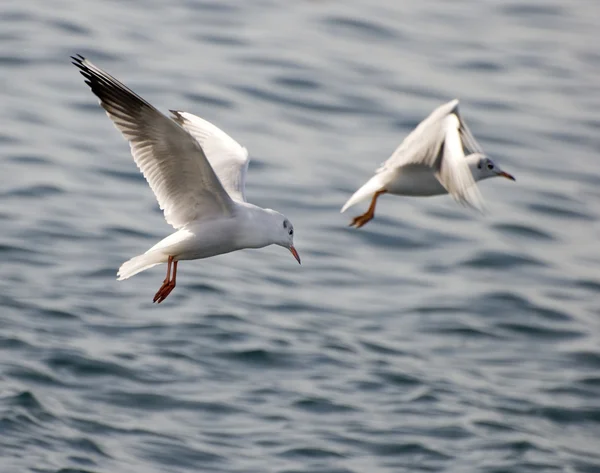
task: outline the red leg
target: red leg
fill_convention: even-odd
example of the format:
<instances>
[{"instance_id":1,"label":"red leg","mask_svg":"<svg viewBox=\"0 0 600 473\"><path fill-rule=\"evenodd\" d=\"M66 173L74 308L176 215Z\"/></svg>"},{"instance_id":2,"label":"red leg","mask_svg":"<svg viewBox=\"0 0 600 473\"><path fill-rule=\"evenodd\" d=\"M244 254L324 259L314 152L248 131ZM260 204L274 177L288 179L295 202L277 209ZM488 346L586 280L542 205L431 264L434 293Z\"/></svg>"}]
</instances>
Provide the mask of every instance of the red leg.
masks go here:
<instances>
[{"instance_id":1,"label":"red leg","mask_svg":"<svg viewBox=\"0 0 600 473\"><path fill-rule=\"evenodd\" d=\"M176 281L176 277L178 261L174 261L174 257L169 256L168 260L167 275L163 283L157 292L154 297L153 302L158 303L162 302L172 291L175 287ZM173 267L172 278L171 280L171 267Z\"/></svg>"},{"instance_id":2,"label":"red leg","mask_svg":"<svg viewBox=\"0 0 600 473\"><path fill-rule=\"evenodd\" d=\"M388 192L384 189L378 191L373 195L371 203L367 211L363 214L354 218L349 226L356 226L356 228L360 228L370 221L370 220L374 218L374 213L375 211L377 198L381 195Z\"/></svg>"},{"instance_id":3,"label":"red leg","mask_svg":"<svg viewBox=\"0 0 600 473\"><path fill-rule=\"evenodd\" d=\"M165 280L164 279L163 284L167 283L170 279L171 269L173 260L171 256L170 255L168 259L167 274Z\"/></svg>"},{"instance_id":4,"label":"red leg","mask_svg":"<svg viewBox=\"0 0 600 473\"><path fill-rule=\"evenodd\" d=\"M173 267L173 277L172 279L173 287L175 287L176 281L177 269L178 261L175 261Z\"/></svg>"}]
</instances>

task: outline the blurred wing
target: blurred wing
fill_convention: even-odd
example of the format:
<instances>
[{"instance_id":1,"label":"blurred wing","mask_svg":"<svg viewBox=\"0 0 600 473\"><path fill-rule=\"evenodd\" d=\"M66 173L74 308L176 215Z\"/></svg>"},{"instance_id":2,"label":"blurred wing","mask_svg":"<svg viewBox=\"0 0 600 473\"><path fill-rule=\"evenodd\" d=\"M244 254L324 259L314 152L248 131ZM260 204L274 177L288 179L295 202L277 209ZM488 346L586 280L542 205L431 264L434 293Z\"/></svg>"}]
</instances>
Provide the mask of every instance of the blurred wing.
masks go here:
<instances>
[{"instance_id":1,"label":"blurred wing","mask_svg":"<svg viewBox=\"0 0 600 473\"><path fill-rule=\"evenodd\" d=\"M458 114L458 100L452 100L436 109L411 132L385 163L378 169L377 173L396 170L405 166L418 165L430 167L435 173L436 177L448 192L460 203L470 205L478 209L482 209L482 200L465 157L462 139L466 141L465 146L472 153L482 150Z\"/></svg>"},{"instance_id":2,"label":"blurred wing","mask_svg":"<svg viewBox=\"0 0 600 473\"><path fill-rule=\"evenodd\" d=\"M212 167L219 178L221 183L232 199L246 202L245 189L245 181L249 162L249 158L247 150L219 128L207 121L190 113L171 110L175 120L189 133L196 139L204 151Z\"/></svg>"},{"instance_id":3,"label":"blurred wing","mask_svg":"<svg viewBox=\"0 0 600 473\"><path fill-rule=\"evenodd\" d=\"M455 99L436 109L411 132L394 152L391 157L378 168L377 172L398 168L408 164L433 164L445 138L444 119L453 113L459 120L459 132L465 154L479 153L484 154L483 150L470 131L459 112L459 101Z\"/></svg>"},{"instance_id":4,"label":"blurred wing","mask_svg":"<svg viewBox=\"0 0 600 473\"><path fill-rule=\"evenodd\" d=\"M168 223L177 229L195 220L209 219L232 215L234 211L234 203L224 189L201 148L194 138L174 121L164 115L151 105L117 80L81 56L73 58L73 64L79 68L81 73L111 120L129 142L134 160L148 182L155 195Z\"/></svg>"},{"instance_id":5,"label":"blurred wing","mask_svg":"<svg viewBox=\"0 0 600 473\"><path fill-rule=\"evenodd\" d=\"M476 185L466 159L461 141L460 130L460 121L456 115L452 114L444 119L443 124L445 131L445 139L443 144L443 148L436 173L436 177L454 199L460 203L465 205L469 205L479 210L483 210L483 200Z\"/></svg>"},{"instance_id":6,"label":"blurred wing","mask_svg":"<svg viewBox=\"0 0 600 473\"><path fill-rule=\"evenodd\" d=\"M436 109L413 130L396 149L390 158L386 161L376 170L377 173L394 170L407 165L413 165L418 164L433 167L436 162L445 138L444 119L458 107L458 100L452 100Z\"/></svg>"},{"instance_id":7,"label":"blurred wing","mask_svg":"<svg viewBox=\"0 0 600 473\"><path fill-rule=\"evenodd\" d=\"M459 122L459 132L464 151L466 155L477 153L484 155L484 153L482 148L473 136L465 122L460 115L457 104L456 110L455 108L454 113L458 118Z\"/></svg>"}]
</instances>

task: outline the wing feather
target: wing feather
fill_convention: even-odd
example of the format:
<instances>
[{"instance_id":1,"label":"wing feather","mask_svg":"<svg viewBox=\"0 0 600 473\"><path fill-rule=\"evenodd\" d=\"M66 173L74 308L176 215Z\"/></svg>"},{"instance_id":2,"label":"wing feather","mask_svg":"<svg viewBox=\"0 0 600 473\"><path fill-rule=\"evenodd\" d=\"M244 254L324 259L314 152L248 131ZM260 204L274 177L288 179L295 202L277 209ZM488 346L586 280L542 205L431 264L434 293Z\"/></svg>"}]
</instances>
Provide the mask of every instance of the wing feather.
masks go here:
<instances>
[{"instance_id":1,"label":"wing feather","mask_svg":"<svg viewBox=\"0 0 600 473\"><path fill-rule=\"evenodd\" d=\"M245 183L249 161L249 156L247 150L219 128L206 120L187 112L171 110L174 120L178 123L196 139L204 151L209 161L224 187L233 200L246 202Z\"/></svg>"},{"instance_id":2,"label":"wing feather","mask_svg":"<svg viewBox=\"0 0 600 473\"><path fill-rule=\"evenodd\" d=\"M464 205L469 205L480 210L483 208L483 200L476 185L469 167L466 160L459 132L460 121L456 115L452 114L446 117L443 122L446 137L443 143L443 148L436 173L436 177L447 190L450 195L458 202Z\"/></svg>"},{"instance_id":3,"label":"wing feather","mask_svg":"<svg viewBox=\"0 0 600 473\"><path fill-rule=\"evenodd\" d=\"M81 56L71 57L94 94L99 98L100 104L118 129L129 142L134 160L148 182L155 195L168 223L179 229L194 220L209 219L232 215L234 211L234 204L217 177L199 143L185 130L174 121L163 114L116 79Z\"/></svg>"},{"instance_id":4,"label":"wing feather","mask_svg":"<svg viewBox=\"0 0 600 473\"><path fill-rule=\"evenodd\" d=\"M459 102L455 99L437 108L412 131L398 147L389 159L378 168L376 173L394 172L405 166L420 165L429 167L434 170L436 177L448 192L460 203L470 205L481 210L483 202L465 157L465 149L469 154L476 153L483 153L481 148L462 119L458 109Z\"/></svg>"}]
</instances>

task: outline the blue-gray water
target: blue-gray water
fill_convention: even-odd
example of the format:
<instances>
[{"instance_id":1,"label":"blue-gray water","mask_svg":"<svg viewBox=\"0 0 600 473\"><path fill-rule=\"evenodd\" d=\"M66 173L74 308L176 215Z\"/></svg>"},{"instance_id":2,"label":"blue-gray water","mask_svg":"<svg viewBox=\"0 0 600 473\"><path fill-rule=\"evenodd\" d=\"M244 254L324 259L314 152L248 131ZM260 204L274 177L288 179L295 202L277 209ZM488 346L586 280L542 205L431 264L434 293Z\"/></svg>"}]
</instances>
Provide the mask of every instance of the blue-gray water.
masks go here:
<instances>
[{"instance_id":1,"label":"blue-gray water","mask_svg":"<svg viewBox=\"0 0 600 473\"><path fill-rule=\"evenodd\" d=\"M600 472L600 52L600 3L582 0L344 1L123 1L9 0L0 3L0 472L124 473L171 472L309 473L486 472ZM302 267L281 247L253 250L180 265L177 289L160 307L150 302L165 273L161 266L121 283L114 280L117 267L171 232L126 146L67 57L78 52L87 56L163 110L184 109L213 121L250 150L249 201L284 212L294 223ZM489 212L484 216L462 208L446 196L423 199L381 197L376 220L357 232L346 225L364 206L340 216L339 207L433 107L460 97L464 116L485 150L518 180L493 179L480 184Z\"/></svg>"}]
</instances>

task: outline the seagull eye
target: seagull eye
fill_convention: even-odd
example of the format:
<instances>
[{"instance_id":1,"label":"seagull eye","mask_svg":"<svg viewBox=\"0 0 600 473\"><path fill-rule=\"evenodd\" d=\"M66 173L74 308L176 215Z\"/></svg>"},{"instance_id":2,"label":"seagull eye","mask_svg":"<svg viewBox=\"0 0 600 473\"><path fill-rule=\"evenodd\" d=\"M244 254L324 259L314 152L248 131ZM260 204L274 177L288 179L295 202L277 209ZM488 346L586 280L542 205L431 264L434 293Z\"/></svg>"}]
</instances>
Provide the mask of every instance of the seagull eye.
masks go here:
<instances>
[{"instance_id":1,"label":"seagull eye","mask_svg":"<svg viewBox=\"0 0 600 473\"><path fill-rule=\"evenodd\" d=\"M292 236L293 234L293 229L290 229L289 231L289 235Z\"/></svg>"},{"instance_id":2,"label":"seagull eye","mask_svg":"<svg viewBox=\"0 0 600 473\"><path fill-rule=\"evenodd\" d=\"M488 163L487 168L490 170L494 168L494 167L493 163Z\"/></svg>"}]
</instances>

